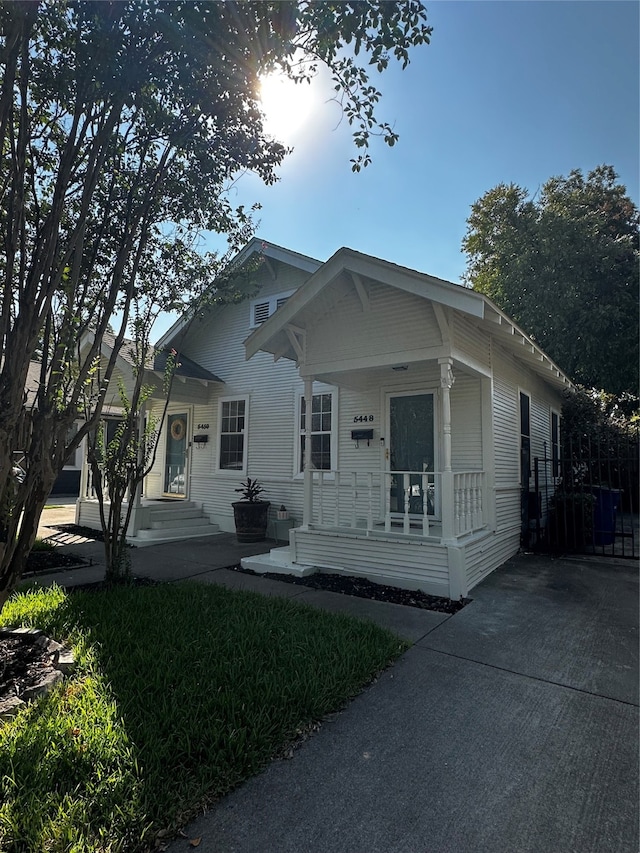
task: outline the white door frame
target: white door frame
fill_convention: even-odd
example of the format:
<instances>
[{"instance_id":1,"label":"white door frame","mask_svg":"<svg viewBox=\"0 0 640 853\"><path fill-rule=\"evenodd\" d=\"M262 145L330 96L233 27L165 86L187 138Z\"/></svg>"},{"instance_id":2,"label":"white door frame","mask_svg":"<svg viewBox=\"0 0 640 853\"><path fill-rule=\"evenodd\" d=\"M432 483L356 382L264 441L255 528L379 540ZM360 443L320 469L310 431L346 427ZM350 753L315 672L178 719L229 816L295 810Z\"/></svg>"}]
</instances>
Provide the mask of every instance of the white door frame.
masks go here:
<instances>
[{"instance_id":1,"label":"white door frame","mask_svg":"<svg viewBox=\"0 0 640 853\"><path fill-rule=\"evenodd\" d=\"M384 397L384 408L386 443L385 451L382 455L381 502L382 518L386 513L385 503L385 486L384 473L391 469L391 433L390 402L392 397L431 395L433 399L433 471L439 472L440 445L439 412L439 395L437 389L421 385L411 388L404 387L399 389L387 388L383 389ZM441 521L441 487L436 478L434 500L434 515L429 517L434 521ZM415 516L416 520L422 516Z\"/></svg>"},{"instance_id":2,"label":"white door frame","mask_svg":"<svg viewBox=\"0 0 640 853\"><path fill-rule=\"evenodd\" d=\"M165 436L162 471L162 493L163 497L169 497L178 500L189 500L191 459L192 441L190 437L193 423L193 406L189 405L181 405L175 404L168 408L166 414L166 420L164 428L165 432ZM169 416L178 414L186 414L185 439L184 466L184 489L183 494L178 494L167 492L165 488L166 480L167 455L169 432Z\"/></svg>"}]
</instances>

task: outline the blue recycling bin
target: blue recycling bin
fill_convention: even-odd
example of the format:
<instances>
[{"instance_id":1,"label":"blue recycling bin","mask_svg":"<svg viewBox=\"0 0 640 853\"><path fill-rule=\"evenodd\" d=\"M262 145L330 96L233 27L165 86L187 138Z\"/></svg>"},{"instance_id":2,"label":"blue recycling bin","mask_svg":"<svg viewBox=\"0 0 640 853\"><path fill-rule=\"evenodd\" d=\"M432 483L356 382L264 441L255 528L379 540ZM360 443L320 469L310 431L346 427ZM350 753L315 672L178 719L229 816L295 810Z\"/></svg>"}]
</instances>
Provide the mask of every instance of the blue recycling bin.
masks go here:
<instances>
[{"instance_id":1,"label":"blue recycling bin","mask_svg":"<svg viewBox=\"0 0 640 853\"><path fill-rule=\"evenodd\" d=\"M601 486L592 488L592 492L596 500L594 508L594 545L610 545L614 543L615 537L616 514L620 499L621 490Z\"/></svg>"}]
</instances>

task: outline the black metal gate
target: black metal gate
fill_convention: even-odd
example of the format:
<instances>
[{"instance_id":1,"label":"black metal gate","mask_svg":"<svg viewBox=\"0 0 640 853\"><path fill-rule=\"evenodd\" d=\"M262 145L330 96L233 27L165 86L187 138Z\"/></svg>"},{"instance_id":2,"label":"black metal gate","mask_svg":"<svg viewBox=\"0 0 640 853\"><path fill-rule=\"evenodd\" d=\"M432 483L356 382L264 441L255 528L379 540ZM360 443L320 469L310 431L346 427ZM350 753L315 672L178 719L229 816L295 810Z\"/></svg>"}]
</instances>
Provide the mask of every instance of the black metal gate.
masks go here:
<instances>
[{"instance_id":1,"label":"black metal gate","mask_svg":"<svg viewBox=\"0 0 640 853\"><path fill-rule=\"evenodd\" d=\"M630 558L638 558L640 486L639 455L640 447L637 432L612 439L594 439L589 437L568 443L562 455L534 457L532 490L528 495L526 527L523 538L526 548L553 553L575 553Z\"/></svg>"}]
</instances>

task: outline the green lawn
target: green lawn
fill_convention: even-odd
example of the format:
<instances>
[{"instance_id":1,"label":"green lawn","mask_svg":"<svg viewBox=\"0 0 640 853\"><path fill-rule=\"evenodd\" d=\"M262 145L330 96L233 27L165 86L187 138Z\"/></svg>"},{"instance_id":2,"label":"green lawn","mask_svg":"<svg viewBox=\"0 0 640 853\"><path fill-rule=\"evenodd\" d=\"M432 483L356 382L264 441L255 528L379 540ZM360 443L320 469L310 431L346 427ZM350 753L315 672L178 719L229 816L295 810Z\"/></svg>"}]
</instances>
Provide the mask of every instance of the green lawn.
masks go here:
<instances>
[{"instance_id":1,"label":"green lawn","mask_svg":"<svg viewBox=\"0 0 640 853\"><path fill-rule=\"evenodd\" d=\"M70 853L137 851L152 848L159 831L175 830L202 806L232 789L257 771L311 722L338 708L407 647L401 640L371 624L325 613L284 600L192 583L67 594L58 588L19 594L6 605L0 618L3 624L39 626L56 639L73 643L79 663L75 674L48 696L31 705L0 729L0 850L65 852Z\"/></svg>"}]
</instances>

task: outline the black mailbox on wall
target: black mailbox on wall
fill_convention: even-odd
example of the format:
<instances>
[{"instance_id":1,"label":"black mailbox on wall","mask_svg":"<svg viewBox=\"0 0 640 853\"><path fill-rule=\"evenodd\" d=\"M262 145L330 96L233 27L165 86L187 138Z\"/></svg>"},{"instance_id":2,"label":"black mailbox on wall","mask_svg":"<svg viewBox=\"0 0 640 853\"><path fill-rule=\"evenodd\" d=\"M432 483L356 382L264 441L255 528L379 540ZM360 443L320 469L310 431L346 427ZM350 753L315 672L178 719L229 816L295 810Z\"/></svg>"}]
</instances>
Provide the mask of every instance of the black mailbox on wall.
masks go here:
<instances>
[{"instance_id":1,"label":"black mailbox on wall","mask_svg":"<svg viewBox=\"0 0 640 853\"><path fill-rule=\"evenodd\" d=\"M356 430L351 430L351 436L352 440L356 441L356 445L357 447L360 441L366 441L368 447L373 437L373 429L360 429Z\"/></svg>"}]
</instances>

